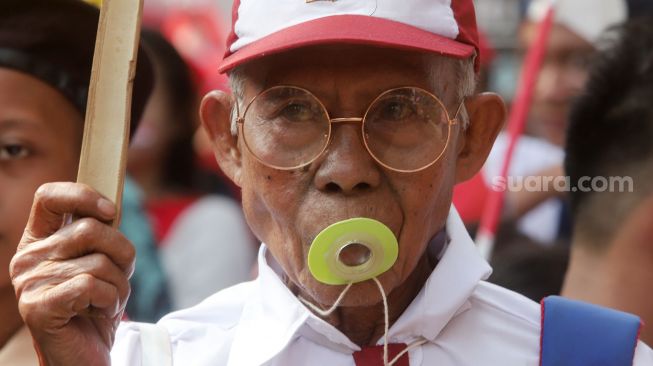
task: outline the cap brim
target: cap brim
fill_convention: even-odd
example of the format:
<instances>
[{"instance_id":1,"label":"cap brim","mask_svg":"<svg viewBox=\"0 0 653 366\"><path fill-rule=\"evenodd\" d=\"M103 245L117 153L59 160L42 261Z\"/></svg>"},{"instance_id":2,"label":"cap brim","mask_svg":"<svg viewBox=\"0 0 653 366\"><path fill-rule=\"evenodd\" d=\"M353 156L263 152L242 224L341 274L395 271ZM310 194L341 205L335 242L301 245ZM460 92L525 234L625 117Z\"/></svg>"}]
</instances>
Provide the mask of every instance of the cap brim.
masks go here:
<instances>
[{"instance_id":1,"label":"cap brim","mask_svg":"<svg viewBox=\"0 0 653 366\"><path fill-rule=\"evenodd\" d=\"M464 58L471 57L475 51L474 46L466 44L402 23L390 20L368 16L354 15L334 15L309 21L292 26L271 34L245 46L224 58L219 66L219 72L223 73L248 61L269 55L308 46L324 44L360 44L391 48L429 52L435 53L456 58Z\"/></svg>"}]
</instances>

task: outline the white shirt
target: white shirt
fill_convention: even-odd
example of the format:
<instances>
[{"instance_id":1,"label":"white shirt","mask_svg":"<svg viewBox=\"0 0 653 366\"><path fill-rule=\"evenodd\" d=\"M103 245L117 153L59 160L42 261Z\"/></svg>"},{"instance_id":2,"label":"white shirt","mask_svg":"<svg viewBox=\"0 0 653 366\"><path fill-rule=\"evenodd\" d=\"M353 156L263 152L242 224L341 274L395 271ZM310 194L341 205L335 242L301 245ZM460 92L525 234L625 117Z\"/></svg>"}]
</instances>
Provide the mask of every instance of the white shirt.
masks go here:
<instances>
[{"instance_id":1,"label":"white shirt","mask_svg":"<svg viewBox=\"0 0 653 366\"><path fill-rule=\"evenodd\" d=\"M447 232L450 242L439 263L415 299L389 330L389 341L408 343L424 337L428 342L409 351L410 365L467 366L491 365L504 366L539 366L540 342L540 306L525 297L483 281L489 276L491 269L478 253L456 212L452 209L447 224ZM267 249L263 246L259 254L259 276L256 280L226 289L210 297L195 307L170 314L158 322L170 332L174 365L281 366L306 365L355 366L352 353L361 349L341 332L312 313L293 295L268 263ZM112 365L141 365L139 327L133 323L124 323L119 327L112 353ZM640 341L636 349L636 365L653 365L653 351Z\"/></svg>"},{"instance_id":2,"label":"white shirt","mask_svg":"<svg viewBox=\"0 0 653 366\"><path fill-rule=\"evenodd\" d=\"M255 263L256 251L252 237L243 216L241 207L232 199L216 195L206 195L186 209L175 221L161 245L160 256L168 281L173 309L183 309L197 304L218 291L251 278L252 267Z\"/></svg>"}]
</instances>

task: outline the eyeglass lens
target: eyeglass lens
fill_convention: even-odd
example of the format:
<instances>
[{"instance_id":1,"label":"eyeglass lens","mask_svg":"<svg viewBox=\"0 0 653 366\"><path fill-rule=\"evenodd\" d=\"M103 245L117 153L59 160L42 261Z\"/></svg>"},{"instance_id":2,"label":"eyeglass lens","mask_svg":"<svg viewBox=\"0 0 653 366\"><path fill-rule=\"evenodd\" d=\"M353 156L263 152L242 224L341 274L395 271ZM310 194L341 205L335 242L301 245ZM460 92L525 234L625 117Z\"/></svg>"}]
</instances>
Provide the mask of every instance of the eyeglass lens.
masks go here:
<instances>
[{"instance_id":1,"label":"eyeglass lens","mask_svg":"<svg viewBox=\"0 0 653 366\"><path fill-rule=\"evenodd\" d=\"M376 160L392 169L407 171L418 170L435 162L446 148L449 132L449 123L446 112L440 101L429 93L418 88L406 87L387 91L374 100L365 114L363 125L363 136L367 149ZM285 169L300 167L311 162L321 154L327 146L330 134L330 124L328 112L322 103L312 94L304 89L286 86L280 86L268 89L254 99L247 108L244 114L243 130L245 142L250 150L259 160L273 167Z\"/></svg>"}]
</instances>

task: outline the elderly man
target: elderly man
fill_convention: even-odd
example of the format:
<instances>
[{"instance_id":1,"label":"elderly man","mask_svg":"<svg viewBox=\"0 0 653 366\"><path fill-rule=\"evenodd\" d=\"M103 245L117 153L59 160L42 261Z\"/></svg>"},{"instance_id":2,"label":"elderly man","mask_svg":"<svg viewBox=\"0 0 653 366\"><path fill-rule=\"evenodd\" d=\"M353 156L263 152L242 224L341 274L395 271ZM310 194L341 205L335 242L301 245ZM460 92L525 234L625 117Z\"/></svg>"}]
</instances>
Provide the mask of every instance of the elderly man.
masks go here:
<instances>
[{"instance_id":1,"label":"elderly man","mask_svg":"<svg viewBox=\"0 0 653 366\"><path fill-rule=\"evenodd\" d=\"M453 185L474 175L483 163L505 116L504 106L496 94L473 95L477 47L476 26L472 0L446 1L288 1L246 0L235 2L234 30L220 71L229 73L235 95L213 92L202 101L201 114L223 171L242 187L245 215L254 233L264 242L259 255L259 278L220 292L195 307L169 315L156 325L120 324L120 316L129 292L127 278L133 267L133 250L126 240L102 222L113 219L115 207L88 187L67 183L43 186L37 193L30 220L11 268L22 314L29 325L45 365L170 365L391 365L538 365L540 352L540 307L527 299L482 281L491 273L488 264L479 256L450 202ZM630 359L641 365L653 359L653 353L646 345L630 343ZM62 228L63 214L70 213L82 218Z\"/></svg>"}]
</instances>

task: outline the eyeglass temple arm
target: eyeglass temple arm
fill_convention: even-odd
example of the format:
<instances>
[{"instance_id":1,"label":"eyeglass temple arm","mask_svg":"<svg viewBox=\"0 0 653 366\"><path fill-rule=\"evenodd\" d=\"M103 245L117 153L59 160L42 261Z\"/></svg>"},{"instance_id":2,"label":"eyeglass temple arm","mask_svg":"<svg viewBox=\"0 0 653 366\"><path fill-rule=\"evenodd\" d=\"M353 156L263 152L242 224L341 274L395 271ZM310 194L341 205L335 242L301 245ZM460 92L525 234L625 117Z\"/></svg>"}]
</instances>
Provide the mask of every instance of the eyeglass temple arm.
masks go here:
<instances>
[{"instance_id":1,"label":"eyeglass temple arm","mask_svg":"<svg viewBox=\"0 0 653 366\"><path fill-rule=\"evenodd\" d=\"M465 102L466 98L463 98L463 99L459 105L454 115L453 120L452 118L449 122L452 124L458 124L459 122L458 118L463 107Z\"/></svg>"},{"instance_id":2,"label":"eyeglass temple arm","mask_svg":"<svg viewBox=\"0 0 653 366\"><path fill-rule=\"evenodd\" d=\"M236 113L236 123L240 124L244 123L243 118L240 113L240 107L237 98L233 97L234 100L233 103ZM233 114L232 117L233 119Z\"/></svg>"}]
</instances>

